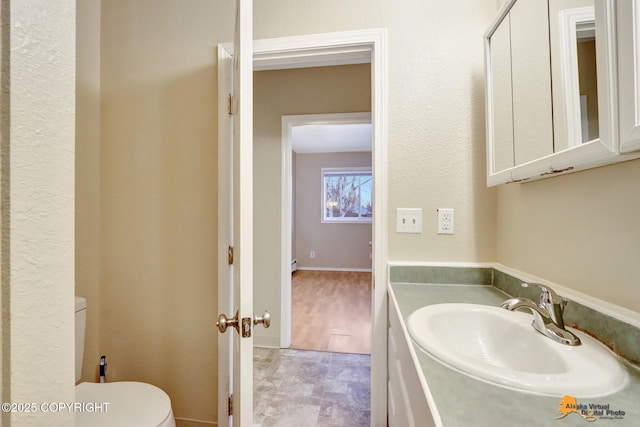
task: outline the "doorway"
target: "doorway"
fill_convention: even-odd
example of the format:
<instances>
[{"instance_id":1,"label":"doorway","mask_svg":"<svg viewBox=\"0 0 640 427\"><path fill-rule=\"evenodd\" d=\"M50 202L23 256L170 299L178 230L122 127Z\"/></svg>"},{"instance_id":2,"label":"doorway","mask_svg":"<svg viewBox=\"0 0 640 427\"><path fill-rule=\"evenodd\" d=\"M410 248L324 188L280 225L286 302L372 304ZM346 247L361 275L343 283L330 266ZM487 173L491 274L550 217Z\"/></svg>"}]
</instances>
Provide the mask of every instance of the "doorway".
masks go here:
<instances>
[{"instance_id":1,"label":"doorway","mask_svg":"<svg viewBox=\"0 0 640 427\"><path fill-rule=\"evenodd\" d=\"M286 422L279 414L284 407L297 414L305 408L310 418L329 424L342 420L351 426L369 418L370 402L371 280L372 202L371 113L323 114L283 116L285 112L368 111L371 107L371 67L368 63L297 69L260 71L254 73L254 306L256 313L276 305L275 299L283 291L280 285L279 257L288 257L289 264L297 257L298 270L293 275L289 269L287 276L292 294L296 291L292 284L309 272L305 286L312 284L312 304L296 322L292 295L283 298L292 302L291 306L281 305L279 312L272 311L275 328L255 331L255 421ZM347 350L352 343L359 353L366 344L366 357L345 359L324 352L335 364L330 367L326 358L316 352L288 350L265 352L269 336L277 336L276 319L284 317L285 313L293 319L290 337L286 337L296 349L292 338L297 330L326 325L329 329L309 331L308 340L314 346L303 346L305 350ZM364 285L366 293L361 306L365 320L357 332L343 321L356 312L348 303L340 304L330 295L314 293L322 289L345 295L335 287ZM358 202L341 208L348 213L323 209L324 181L346 183ZM316 390L315 400L293 405L290 400L290 390ZM337 405L349 397L358 398L357 410L342 411ZM350 274L364 275L366 283L352 283L344 279ZM284 194L274 182L285 177L280 169L288 169ZM288 230L288 237L278 241L278 229ZM334 271L348 268L367 271ZM330 282L322 283L322 278L333 278ZM284 166L283 159L289 159L290 165ZM285 410L284 418L291 415ZM300 253L292 250L295 245Z\"/></svg>"},{"instance_id":2,"label":"doorway","mask_svg":"<svg viewBox=\"0 0 640 427\"><path fill-rule=\"evenodd\" d=\"M373 254L374 285L372 295L372 343L371 366L371 425L383 423L386 418L387 395L386 390L387 364L386 340L387 332L387 296L386 292L387 276L387 197L386 193L387 125L387 66L386 33L385 29L371 29L346 32L308 35L258 40L254 40L254 70L281 69L300 67L371 63L371 93L373 148L372 152L373 162L372 168L375 181L375 220L373 224ZM226 117L228 81L220 79L219 102L219 114L222 121ZM231 44L220 45L225 68L229 63ZM290 258L281 264L281 271L291 271ZM224 378L219 382L220 396L225 399ZM287 322L278 322L271 327L282 327ZM220 371L224 372L224 362ZM220 404L224 405L226 401L222 400ZM219 354L219 361L224 358ZM226 246L220 250L226 251ZM239 390L238 392L252 392Z\"/></svg>"},{"instance_id":3,"label":"doorway","mask_svg":"<svg viewBox=\"0 0 640 427\"><path fill-rule=\"evenodd\" d=\"M291 316L291 337L284 337L292 349L367 354L371 353L371 326L373 183L371 165L371 114L365 113L308 114L282 117L282 138L285 168L291 171L286 178L290 194L283 194L283 212L291 212L283 217L283 227L290 218L287 229L291 230L290 249L283 240L283 257L291 255L291 277L282 277L282 294L290 292L290 296L281 300L292 303L281 310ZM360 66L361 72L354 77L362 80L360 94L356 92L351 96L361 96L364 108L369 98L368 67Z\"/></svg>"}]
</instances>

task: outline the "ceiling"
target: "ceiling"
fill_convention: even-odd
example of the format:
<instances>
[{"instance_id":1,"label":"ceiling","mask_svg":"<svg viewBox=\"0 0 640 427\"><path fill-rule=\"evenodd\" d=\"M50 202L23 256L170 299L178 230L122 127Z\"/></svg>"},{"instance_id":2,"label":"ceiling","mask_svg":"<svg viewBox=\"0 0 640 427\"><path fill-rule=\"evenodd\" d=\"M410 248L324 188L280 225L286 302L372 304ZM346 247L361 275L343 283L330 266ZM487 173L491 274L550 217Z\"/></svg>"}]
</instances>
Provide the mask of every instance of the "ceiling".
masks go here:
<instances>
[{"instance_id":1,"label":"ceiling","mask_svg":"<svg viewBox=\"0 0 640 427\"><path fill-rule=\"evenodd\" d=\"M372 128L370 123L354 123L350 124L318 124L294 126L291 130L292 150L297 153L320 153L343 152L364 152L371 151L372 141Z\"/></svg>"}]
</instances>

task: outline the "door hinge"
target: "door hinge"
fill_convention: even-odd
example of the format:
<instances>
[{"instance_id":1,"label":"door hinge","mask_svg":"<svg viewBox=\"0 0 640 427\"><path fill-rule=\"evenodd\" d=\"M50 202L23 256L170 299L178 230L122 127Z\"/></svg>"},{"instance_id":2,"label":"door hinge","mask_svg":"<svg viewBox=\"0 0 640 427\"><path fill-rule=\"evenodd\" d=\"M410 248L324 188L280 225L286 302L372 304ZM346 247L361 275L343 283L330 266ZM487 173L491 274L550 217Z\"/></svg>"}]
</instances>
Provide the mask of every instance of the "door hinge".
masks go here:
<instances>
[{"instance_id":1,"label":"door hinge","mask_svg":"<svg viewBox=\"0 0 640 427\"><path fill-rule=\"evenodd\" d=\"M230 394L228 398L228 414L230 417L233 413L233 394Z\"/></svg>"},{"instance_id":2,"label":"door hinge","mask_svg":"<svg viewBox=\"0 0 640 427\"><path fill-rule=\"evenodd\" d=\"M228 114L231 115L233 114L233 96L230 94L228 94Z\"/></svg>"},{"instance_id":3,"label":"door hinge","mask_svg":"<svg viewBox=\"0 0 640 427\"><path fill-rule=\"evenodd\" d=\"M232 246L228 246L228 264L231 265L234 263L234 249Z\"/></svg>"}]
</instances>

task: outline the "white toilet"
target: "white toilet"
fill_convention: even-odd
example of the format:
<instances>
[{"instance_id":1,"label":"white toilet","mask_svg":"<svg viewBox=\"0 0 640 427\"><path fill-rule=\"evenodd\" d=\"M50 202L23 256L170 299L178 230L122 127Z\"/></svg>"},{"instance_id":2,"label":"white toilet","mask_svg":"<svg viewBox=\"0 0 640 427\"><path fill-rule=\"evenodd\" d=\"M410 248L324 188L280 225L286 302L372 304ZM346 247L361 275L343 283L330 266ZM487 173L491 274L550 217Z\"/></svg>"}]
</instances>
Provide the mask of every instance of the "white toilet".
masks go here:
<instances>
[{"instance_id":1,"label":"white toilet","mask_svg":"<svg viewBox=\"0 0 640 427\"><path fill-rule=\"evenodd\" d=\"M176 427L169 397L164 391L152 385L139 382L85 383L77 384L75 390L76 402L88 403L87 408L96 408L91 411L76 411L76 427L82 427L88 426L95 427ZM86 300L81 297L75 297L75 343L76 365L76 382L80 380L82 370L86 321Z\"/></svg>"}]
</instances>

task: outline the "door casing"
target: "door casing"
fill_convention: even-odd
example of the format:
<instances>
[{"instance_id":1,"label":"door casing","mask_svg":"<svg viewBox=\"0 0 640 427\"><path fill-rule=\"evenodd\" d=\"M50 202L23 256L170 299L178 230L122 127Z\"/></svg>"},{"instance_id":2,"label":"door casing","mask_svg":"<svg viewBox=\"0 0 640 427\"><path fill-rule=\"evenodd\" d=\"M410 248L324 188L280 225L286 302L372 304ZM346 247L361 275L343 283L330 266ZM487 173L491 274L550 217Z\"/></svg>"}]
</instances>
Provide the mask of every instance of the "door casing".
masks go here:
<instances>
[{"instance_id":1,"label":"door casing","mask_svg":"<svg viewBox=\"0 0 640 427\"><path fill-rule=\"evenodd\" d=\"M387 186L387 37L385 28L254 40L253 49L254 71L367 63L371 63L372 101L371 109L372 135L372 172L374 179L373 264L371 379L371 426L386 426L387 410L387 285L388 281L387 254L388 241ZM219 120L225 120L227 95L230 91L229 79L219 75L218 90ZM227 64L231 61L233 48L231 43L218 45L218 60ZM282 258L281 271L290 273L290 258ZM219 405L226 403L226 396L219 396ZM219 188L226 188L229 183L219 182ZM218 70L226 65L219 63ZM229 355L223 355L224 359L228 360Z\"/></svg>"},{"instance_id":2,"label":"door casing","mask_svg":"<svg viewBox=\"0 0 640 427\"><path fill-rule=\"evenodd\" d=\"M291 296L292 290L291 267L290 262L293 258L292 249L292 238L293 208L292 204L293 194L292 147L291 133L293 127L305 125L371 123L371 112L358 112L356 113L339 113L292 115L282 116L281 136L282 144L281 205L281 258L282 262L280 284L281 282L281 309L280 348L287 348L291 347L292 323L291 315L292 311L292 301ZM260 341L255 341L255 345L260 345Z\"/></svg>"}]
</instances>

